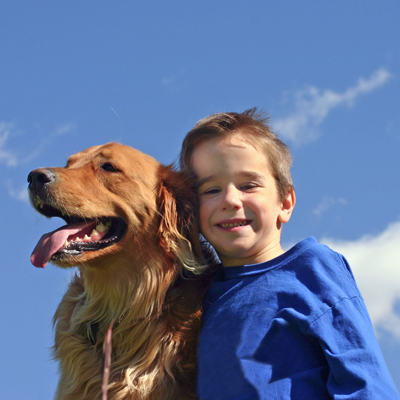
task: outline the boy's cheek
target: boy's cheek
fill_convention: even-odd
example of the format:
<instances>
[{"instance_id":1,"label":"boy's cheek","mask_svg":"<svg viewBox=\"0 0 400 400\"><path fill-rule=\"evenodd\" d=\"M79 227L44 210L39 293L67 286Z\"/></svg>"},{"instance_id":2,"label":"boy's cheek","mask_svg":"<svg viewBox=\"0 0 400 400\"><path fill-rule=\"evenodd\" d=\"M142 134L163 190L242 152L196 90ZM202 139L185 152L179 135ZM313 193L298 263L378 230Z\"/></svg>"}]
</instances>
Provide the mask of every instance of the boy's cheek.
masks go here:
<instances>
[{"instance_id":1,"label":"boy's cheek","mask_svg":"<svg viewBox=\"0 0 400 400\"><path fill-rule=\"evenodd\" d=\"M212 244L210 240L210 238L208 226L208 222L202 220L201 216L200 215L200 219L199 228L200 232L204 237L206 240Z\"/></svg>"},{"instance_id":2,"label":"boy's cheek","mask_svg":"<svg viewBox=\"0 0 400 400\"><path fill-rule=\"evenodd\" d=\"M209 213L208 213L207 209L204 204L200 204L199 215L199 221L200 229L203 229L208 223L209 216L208 218Z\"/></svg>"},{"instance_id":3,"label":"boy's cheek","mask_svg":"<svg viewBox=\"0 0 400 400\"><path fill-rule=\"evenodd\" d=\"M205 226L201 220L200 218L200 221L199 226L200 232L204 237L206 233L207 235L205 228L204 230Z\"/></svg>"}]
</instances>

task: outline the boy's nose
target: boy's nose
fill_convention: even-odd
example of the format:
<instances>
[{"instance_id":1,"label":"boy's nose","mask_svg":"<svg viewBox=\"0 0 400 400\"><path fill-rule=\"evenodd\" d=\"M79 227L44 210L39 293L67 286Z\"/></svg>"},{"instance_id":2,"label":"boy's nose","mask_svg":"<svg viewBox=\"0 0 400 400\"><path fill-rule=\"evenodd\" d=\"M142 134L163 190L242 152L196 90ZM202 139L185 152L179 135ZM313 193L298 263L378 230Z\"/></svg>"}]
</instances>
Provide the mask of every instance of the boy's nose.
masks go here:
<instances>
[{"instance_id":1,"label":"boy's nose","mask_svg":"<svg viewBox=\"0 0 400 400\"><path fill-rule=\"evenodd\" d=\"M221 204L222 208L223 209L240 208L241 206L240 191L233 187L228 187L226 190L225 195Z\"/></svg>"}]
</instances>

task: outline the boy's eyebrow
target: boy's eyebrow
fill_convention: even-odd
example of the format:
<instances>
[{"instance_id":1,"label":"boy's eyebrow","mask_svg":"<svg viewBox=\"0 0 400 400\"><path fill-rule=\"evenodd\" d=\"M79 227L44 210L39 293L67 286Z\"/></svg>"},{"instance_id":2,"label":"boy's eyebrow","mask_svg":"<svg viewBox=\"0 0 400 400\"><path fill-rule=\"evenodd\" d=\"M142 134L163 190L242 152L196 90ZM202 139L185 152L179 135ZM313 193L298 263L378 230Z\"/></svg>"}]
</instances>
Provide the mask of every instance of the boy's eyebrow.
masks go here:
<instances>
[{"instance_id":1,"label":"boy's eyebrow","mask_svg":"<svg viewBox=\"0 0 400 400\"><path fill-rule=\"evenodd\" d=\"M243 175L243 176L251 178L266 179L265 175L259 173L255 171L243 171L238 175Z\"/></svg>"},{"instance_id":2,"label":"boy's eyebrow","mask_svg":"<svg viewBox=\"0 0 400 400\"><path fill-rule=\"evenodd\" d=\"M210 176L203 178L197 181L197 185L196 183L197 188L201 187L202 185L215 178L215 175L210 175Z\"/></svg>"},{"instance_id":3,"label":"boy's eyebrow","mask_svg":"<svg viewBox=\"0 0 400 400\"><path fill-rule=\"evenodd\" d=\"M238 175L253 179L261 179L265 180L266 179L265 175L259 173L254 171L241 171ZM204 184L214 179L216 175L212 175L205 177L197 181L197 188L201 187Z\"/></svg>"}]
</instances>

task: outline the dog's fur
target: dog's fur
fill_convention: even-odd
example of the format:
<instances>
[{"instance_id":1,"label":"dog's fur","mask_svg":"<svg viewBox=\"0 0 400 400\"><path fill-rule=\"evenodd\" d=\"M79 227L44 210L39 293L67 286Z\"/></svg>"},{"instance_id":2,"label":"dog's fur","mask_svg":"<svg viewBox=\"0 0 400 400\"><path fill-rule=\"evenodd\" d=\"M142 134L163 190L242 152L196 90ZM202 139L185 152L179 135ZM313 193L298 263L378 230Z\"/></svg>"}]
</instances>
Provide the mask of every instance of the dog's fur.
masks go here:
<instances>
[{"instance_id":1,"label":"dog's fur","mask_svg":"<svg viewBox=\"0 0 400 400\"><path fill-rule=\"evenodd\" d=\"M48 217L59 216L71 221L60 213L89 221L116 218L125 221L126 231L122 238L113 245L81 252L61 251L53 255L50 261L62 267L78 266L79 272L72 281L55 314L55 338L54 353L60 367L60 379L56 396L56 400L95 400L101 398L101 384L103 365L102 347L107 329L113 323L112 360L108 390L108 400L180 400L195 399L196 353L197 339L200 327L201 304L210 276L206 273L198 275L203 265L212 259L204 261L196 227L196 199L188 181L182 174L160 164L151 157L127 146L110 143L105 145L93 147L70 157L65 168L43 168L32 171L28 178L31 201L37 210ZM95 337L95 345L89 340L88 331Z\"/></svg>"}]
</instances>

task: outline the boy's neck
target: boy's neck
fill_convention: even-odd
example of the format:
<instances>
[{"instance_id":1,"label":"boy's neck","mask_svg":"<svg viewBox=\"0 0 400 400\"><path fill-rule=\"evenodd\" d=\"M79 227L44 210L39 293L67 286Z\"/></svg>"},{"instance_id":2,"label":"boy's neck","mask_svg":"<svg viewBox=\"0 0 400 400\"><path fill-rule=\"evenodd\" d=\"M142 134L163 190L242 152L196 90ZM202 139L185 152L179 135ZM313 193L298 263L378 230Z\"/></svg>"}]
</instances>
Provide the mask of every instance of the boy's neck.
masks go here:
<instances>
[{"instance_id":1,"label":"boy's neck","mask_svg":"<svg viewBox=\"0 0 400 400\"><path fill-rule=\"evenodd\" d=\"M258 254L253 256L240 258L236 258L226 257L222 255L219 255L222 265L227 268L232 267L236 267L246 265L260 264L274 259L285 253L284 252L279 242L278 244L273 247L266 249Z\"/></svg>"}]
</instances>

